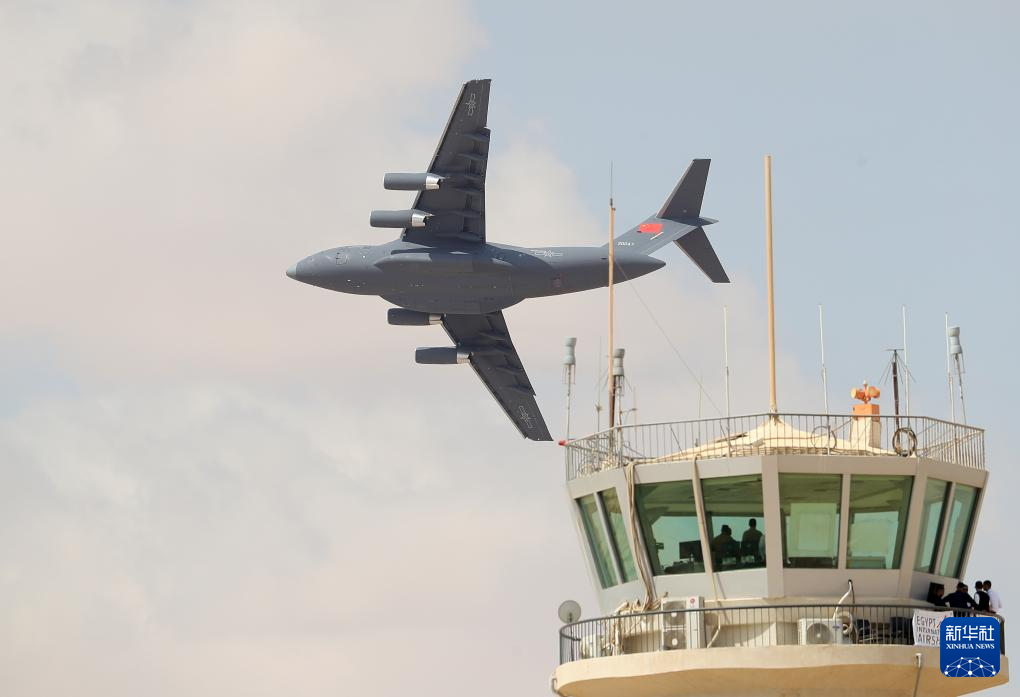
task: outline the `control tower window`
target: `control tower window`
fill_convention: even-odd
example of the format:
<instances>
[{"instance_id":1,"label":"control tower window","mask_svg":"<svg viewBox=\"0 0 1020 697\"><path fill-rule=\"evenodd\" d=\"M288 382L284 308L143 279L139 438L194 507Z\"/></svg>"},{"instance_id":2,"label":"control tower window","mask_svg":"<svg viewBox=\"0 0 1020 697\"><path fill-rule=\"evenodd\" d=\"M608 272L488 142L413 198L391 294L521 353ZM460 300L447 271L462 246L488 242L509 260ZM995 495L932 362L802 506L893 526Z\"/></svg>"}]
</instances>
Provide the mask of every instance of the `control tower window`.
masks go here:
<instances>
[{"instance_id":1,"label":"control tower window","mask_svg":"<svg viewBox=\"0 0 1020 697\"><path fill-rule=\"evenodd\" d=\"M642 534L655 575L693 573L704 573L704 563L692 481L686 480L640 485L636 486L636 499Z\"/></svg>"},{"instance_id":2,"label":"control tower window","mask_svg":"<svg viewBox=\"0 0 1020 697\"><path fill-rule=\"evenodd\" d=\"M949 482L937 479L927 479L924 502L921 516L921 528L914 570L930 573L935 573L936 549L943 524L947 498L949 491Z\"/></svg>"},{"instance_id":3,"label":"control tower window","mask_svg":"<svg viewBox=\"0 0 1020 697\"><path fill-rule=\"evenodd\" d=\"M620 562L623 582L629 582L637 579L637 573L630 544L627 537L625 521L617 494L614 488L598 493L610 527L610 541Z\"/></svg>"},{"instance_id":4,"label":"control tower window","mask_svg":"<svg viewBox=\"0 0 1020 697\"><path fill-rule=\"evenodd\" d=\"M974 510L978 495L978 489L962 484L956 484L952 502L949 511L949 520L945 543L940 564L940 575L954 578L958 578L964 550L969 534Z\"/></svg>"},{"instance_id":5,"label":"control tower window","mask_svg":"<svg viewBox=\"0 0 1020 697\"><path fill-rule=\"evenodd\" d=\"M589 494L577 500L584 528L601 586L607 588L617 584L617 578L605 531L594 495Z\"/></svg>"},{"instance_id":6,"label":"control tower window","mask_svg":"<svg viewBox=\"0 0 1020 697\"><path fill-rule=\"evenodd\" d=\"M895 475L852 475L850 489L850 517L847 568L888 569L899 569L913 480L913 476Z\"/></svg>"},{"instance_id":7,"label":"control tower window","mask_svg":"<svg viewBox=\"0 0 1020 697\"><path fill-rule=\"evenodd\" d=\"M838 474L809 474L779 473L779 483L783 533L784 566L788 568L836 568L838 556L841 490L842 476Z\"/></svg>"},{"instance_id":8,"label":"control tower window","mask_svg":"<svg viewBox=\"0 0 1020 697\"><path fill-rule=\"evenodd\" d=\"M765 567L765 521L763 511L761 474L703 479L702 487L706 521L710 536L714 571Z\"/></svg>"}]
</instances>

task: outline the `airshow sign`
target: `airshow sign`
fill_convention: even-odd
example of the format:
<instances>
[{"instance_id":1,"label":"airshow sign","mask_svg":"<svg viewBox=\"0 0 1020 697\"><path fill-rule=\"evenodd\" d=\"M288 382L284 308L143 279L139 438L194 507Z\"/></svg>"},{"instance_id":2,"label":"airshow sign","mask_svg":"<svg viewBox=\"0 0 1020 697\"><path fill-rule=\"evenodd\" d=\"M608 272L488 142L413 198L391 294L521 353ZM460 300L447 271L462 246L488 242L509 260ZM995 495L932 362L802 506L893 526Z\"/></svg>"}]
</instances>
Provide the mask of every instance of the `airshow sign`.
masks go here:
<instances>
[{"instance_id":1,"label":"airshow sign","mask_svg":"<svg viewBox=\"0 0 1020 697\"><path fill-rule=\"evenodd\" d=\"M912 618L914 643L919 646L940 647L940 628L943 621L952 615L952 613L926 610L915 610Z\"/></svg>"}]
</instances>

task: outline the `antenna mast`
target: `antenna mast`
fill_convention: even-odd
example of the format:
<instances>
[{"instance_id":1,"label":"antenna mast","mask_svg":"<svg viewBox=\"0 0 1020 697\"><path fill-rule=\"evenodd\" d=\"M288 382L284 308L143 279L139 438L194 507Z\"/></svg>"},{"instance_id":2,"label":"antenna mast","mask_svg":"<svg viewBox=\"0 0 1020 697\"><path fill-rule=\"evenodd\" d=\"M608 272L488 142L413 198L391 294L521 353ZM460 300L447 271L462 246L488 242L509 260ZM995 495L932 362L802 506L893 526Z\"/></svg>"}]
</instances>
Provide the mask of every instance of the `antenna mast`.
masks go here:
<instances>
[{"instance_id":1,"label":"antenna mast","mask_svg":"<svg viewBox=\"0 0 1020 697\"><path fill-rule=\"evenodd\" d=\"M770 413L774 416L778 414L777 401L776 378L775 333L774 284L773 261L773 241L771 155L765 155L764 161L765 167L765 203L766 225L767 290L768 294L768 327L769 349L770 387Z\"/></svg>"},{"instance_id":2,"label":"antenna mast","mask_svg":"<svg viewBox=\"0 0 1020 697\"><path fill-rule=\"evenodd\" d=\"M823 398L824 412L827 416L829 412L827 384L827 373L825 357L824 331L823 322L823 307L821 303L818 305L819 321L820 345L821 355L821 375L823 391Z\"/></svg>"},{"instance_id":3,"label":"antenna mast","mask_svg":"<svg viewBox=\"0 0 1020 697\"><path fill-rule=\"evenodd\" d=\"M945 313L945 320L946 342L947 377L949 392L949 398L951 410L951 422L955 423L955 397L952 376L952 363L950 349L950 330L948 313Z\"/></svg>"},{"instance_id":4,"label":"antenna mast","mask_svg":"<svg viewBox=\"0 0 1020 697\"><path fill-rule=\"evenodd\" d=\"M907 342L907 325L906 306L902 304L901 309L902 320L903 350L904 384L904 392L905 404L904 415L909 417L910 411L910 375L908 359Z\"/></svg>"},{"instance_id":5,"label":"antenna mast","mask_svg":"<svg viewBox=\"0 0 1020 697\"><path fill-rule=\"evenodd\" d=\"M625 349L621 348L616 348L613 352L611 381L613 382L612 393L616 398L618 411L617 416L617 423L622 426L624 422L623 398L625 375L623 361L625 353Z\"/></svg>"},{"instance_id":6,"label":"antenna mast","mask_svg":"<svg viewBox=\"0 0 1020 697\"><path fill-rule=\"evenodd\" d=\"M728 324L727 307L725 304L723 308L724 340L724 366L725 370L724 374L726 399L726 415L728 419L731 414L730 385L730 375L728 349Z\"/></svg>"},{"instance_id":7,"label":"antenna mast","mask_svg":"<svg viewBox=\"0 0 1020 697\"><path fill-rule=\"evenodd\" d=\"M951 326L948 331L948 337L949 351L955 364L958 382L960 400L961 404L961 414L964 425L967 422L965 406L963 376L965 372L965 366L963 360L963 352L960 340L960 326Z\"/></svg>"},{"instance_id":8,"label":"antenna mast","mask_svg":"<svg viewBox=\"0 0 1020 697\"><path fill-rule=\"evenodd\" d=\"M891 371L893 387L895 422L898 429L900 425L900 408L899 385L898 373L899 357L899 349L892 349L892 362Z\"/></svg>"},{"instance_id":9,"label":"antenna mast","mask_svg":"<svg viewBox=\"0 0 1020 697\"><path fill-rule=\"evenodd\" d=\"M613 199L613 165L611 161L610 173L609 224L608 272L608 367L609 389L609 402L608 407L609 429L613 428L615 424L616 398L616 383L613 370L614 365L614 272L615 260L614 249L615 245L614 236L615 210Z\"/></svg>"},{"instance_id":10,"label":"antenna mast","mask_svg":"<svg viewBox=\"0 0 1020 697\"><path fill-rule=\"evenodd\" d=\"M571 405L572 387L575 382L575 374L576 362L575 347L578 340L574 337L570 337L565 340L565 353L563 361L563 380L566 387L566 429L565 440L570 441L571 411Z\"/></svg>"},{"instance_id":11,"label":"antenna mast","mask_svg":"<svg viewBox=\"0 0 1020 697\"><path fill-rule=\"evenodd\" d=\"M602 391L602 369L598 368L596 378L596 402L595 406L596 416L596 426L595 433L601 432L601 419L602 405L601 401ZM602 338L600 335L596 365L598 366L602 359L601 348L602 350Z\"/></svg>"}]
</instances>

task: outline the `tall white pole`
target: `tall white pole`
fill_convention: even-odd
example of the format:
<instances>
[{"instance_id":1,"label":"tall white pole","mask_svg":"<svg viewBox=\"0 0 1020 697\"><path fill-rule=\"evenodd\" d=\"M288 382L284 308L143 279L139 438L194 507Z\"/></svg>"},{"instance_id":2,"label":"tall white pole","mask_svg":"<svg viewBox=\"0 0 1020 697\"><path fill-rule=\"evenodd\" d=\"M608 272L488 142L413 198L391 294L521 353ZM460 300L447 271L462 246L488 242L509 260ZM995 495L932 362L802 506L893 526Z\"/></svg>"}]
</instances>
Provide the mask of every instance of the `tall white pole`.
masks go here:
<instances>
[{"instance_id":1,"label":"tall white pole","mask_svg":"<svg viewBox=\"0 0 1020 697\"><path fill-rule=\"evenodd\" d=\"M820 347L821 353L821 375L823 391L823 395L824 413L828 415L829 411L827 385L827 373L825 357L824 329L823 320L823 307L821 303L818 305L819 319Z\"/></svg>"},{"instance_id":2,"label":"tall white pole","mask_svg":"<svg viewBox=\"0 0 1020 697\"><path fill-rule=\"evenodd\" d=\"M565 342L565 353L563 363L564 370L563 375L564 381L566 385L566 411L565 440L570 441L571 414L572 400L572 387L575 381L576 355L575 349L576 345L576 337L568 337Z\"/></svg>"},{"instance_id":3,"label":"tall white pole","mask_svg":"<svg viewBox=\"0 0 1020 697\"><path fill-rule=\"evenodd\" d=\"M952 374L952 362L950 353L949 334L949 320L948 313L945 313L945 320L946 353L947 363L947 376L949 391L949 398L951 410L951 422L955 423L955 398Z\"/></svg>"},{"instance_id":4,"label":"tall white pole","mask_svg":"<svg viewBox=\"0 0 1020 697\"><path fill-rule=\"evenodd\" d=\"M608 284L608 364L609 398L608 413L610 430L614 427L616 415L616 381L613 375L614 329L614 276L615 256L614 252L615 244L614 233L615 211L612 193L612 164L611 162L610 181L609 214Z\"/></svg>"},{"instance_id":5,"label":"tall white pole","mask_svg":"<svg viewBox=\"0 0 1020 697\"><path fill-rule=\"evenodd\" d=\"M596 413L596 426L595 433L601 432L601 418L602 404L601 400L602 392L602 376L601 367L596 372L596 393L597 399L595 407ZM602 338L600 335L596 365L600 366L603 358L601 353L602 343Z\"/></svg>"},{"instance_id":6,"label":"tall white pole","mask_svg":"<svg viewBox=\"0 0 1020 697\"><path fill-rule=\"evenodd\" d=\"M772 198L771 155L765 155L764 161L765 169L766 241L767 273L769 360L770 392L770 414L778 415L776 379L775 318L774 295L773 251Z\"/></svg>"},{"instance_id":7,"label":"tall white pole","mask_svg":"<svg viewBox=\"0 0 1020 697\"><path fill-rule=\"evenodd\" d=\"M730 382L730 374L728 350L728 325L727 306L724 305L723 309L724 339L724 353L725 371L724 375L725 383L726 409L726 415L729 419L731 415Z\"/></svg>"},{"instance_id":8,"label":"tall white pole","mask_svg":"<svg viewBox=\"0 0 1020 697\"><path fill-rule=\"evenodd\" d=\"M566 413L565 438L568 442L570 439L570 434L571 402L572 382L567 382L566 399ZM571 375L570 379L572 380L573 371L571 369Z\"/></svg>"},{"instance_id":9,"label":"tall white pole","mask_svg":"<svg viewBox=\"0 0 1020 697\"><path fill-rule=\"evenodd\" d=\"M905 304L901 306L902 322L903 349L904 385L904 392L905 404L904 415L909 417L910 411L910 377L908 356L907 347L907 317Z\"/></svg>"}]
</instances>

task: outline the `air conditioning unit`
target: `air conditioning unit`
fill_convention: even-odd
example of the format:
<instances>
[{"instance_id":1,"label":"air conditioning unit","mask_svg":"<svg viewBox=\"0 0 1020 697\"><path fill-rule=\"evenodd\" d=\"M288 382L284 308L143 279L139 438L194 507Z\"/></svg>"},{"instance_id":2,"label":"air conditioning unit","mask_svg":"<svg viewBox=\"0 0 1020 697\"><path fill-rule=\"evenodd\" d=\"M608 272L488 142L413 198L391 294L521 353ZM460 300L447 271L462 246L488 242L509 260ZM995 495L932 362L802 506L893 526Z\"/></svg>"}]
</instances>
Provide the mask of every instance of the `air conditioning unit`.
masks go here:
<instances>
[{"instance_id":1,"label":"air conditioning unit","mask_svg":"<svg viewBox=\"0 0 1020 697\"><path fill-rule=\"evenodd\" d=\"M669 650L691 648L704 648L705 629L704 614L701 610L704 604L703 598L699 596L691 596L686 598L667 598L662 601L662 610L661 645L663 650Z\"/></svg>"},{"instance_id":2,"label":"air conditioning unit","mask_svg":"<svg viewBox=\"0 0 1020 697\"><path fill-rule=\"evenodd\" d=\"M813 619L803 618L798 621L798 639L800 645L815 645L848 644L852 643L852 637L844 632L844 626L841 619L835 619L831 618Z\"/></svg>"}]
</instances>

